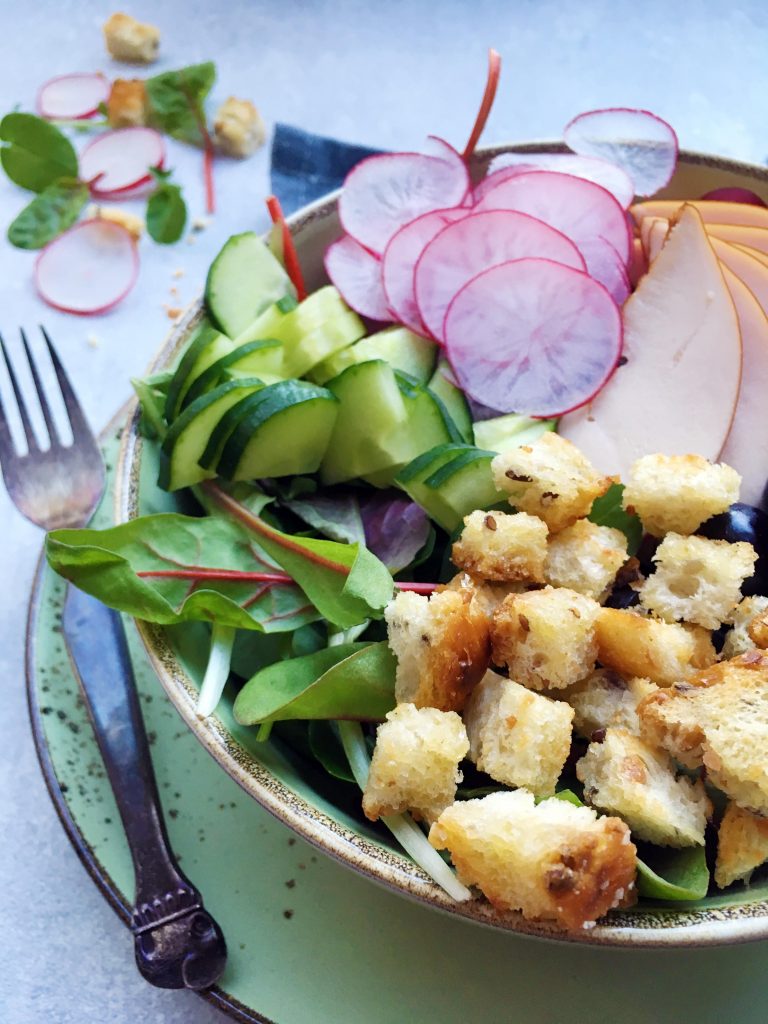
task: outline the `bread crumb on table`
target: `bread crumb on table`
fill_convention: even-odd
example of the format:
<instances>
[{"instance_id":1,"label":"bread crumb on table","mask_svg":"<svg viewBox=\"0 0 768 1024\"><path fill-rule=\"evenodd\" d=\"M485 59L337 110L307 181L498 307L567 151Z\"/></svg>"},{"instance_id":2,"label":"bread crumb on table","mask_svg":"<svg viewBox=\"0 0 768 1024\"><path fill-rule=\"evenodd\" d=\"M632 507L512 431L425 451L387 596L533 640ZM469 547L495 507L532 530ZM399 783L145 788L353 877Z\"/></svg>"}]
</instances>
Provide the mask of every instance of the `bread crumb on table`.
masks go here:
<instances>
[{"instance_id":1,"label":"bread crumb on table","mask_svg":"<svg viewBox=\"0 0 768 1024\"><path fill-rule=\"evenodd\" d=\"M219 108L215 115L213 125L213 140L216 148L226 155L238 158L243 158L249 156L264 143L266 136L266 128L259 112L251 101L243 100L230 96Z\"/></svg>"},{"instance_id":2,"label":"bread crumb on table","mask_svg":"<svg viewBox=\"0 0 768 1024\"><path fill-rule=\"evenodd\" d=\"M119 11L111 15L105 23L103 29L107 50L114 59L128 63L152 63L158 58L160 43L160 30L151 24L140 22L131 16Z\"/></svg>"}]
</instances>

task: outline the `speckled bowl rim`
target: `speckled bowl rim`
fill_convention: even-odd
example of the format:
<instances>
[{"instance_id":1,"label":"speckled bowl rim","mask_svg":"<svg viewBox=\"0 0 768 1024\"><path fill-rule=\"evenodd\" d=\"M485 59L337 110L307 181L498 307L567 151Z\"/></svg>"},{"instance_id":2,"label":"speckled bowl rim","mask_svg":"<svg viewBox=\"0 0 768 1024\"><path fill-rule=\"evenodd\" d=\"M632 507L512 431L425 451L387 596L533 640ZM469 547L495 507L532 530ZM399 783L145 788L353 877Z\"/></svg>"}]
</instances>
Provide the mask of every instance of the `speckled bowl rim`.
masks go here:
<instances>
[{"instance_id":1,"label":"speckled bowl rim","mask_svg":"<svg viewBox=\"0 0 768 1024\"><path fill-rule=\"evenodd\" d=\"M526 921L519 913L499 913L482 899L457 904L405 855L384 848L315 807L279 780L233 737L216 714L202 721L196 713L197 688L182 668L161 627L138 621L138 629L161 685L192 732L224 770L263 807L320 850L373 881L431 907L480 924L532 937L564 942L631 948L707 946L768 939L768 900L763 899L730 906L680 909L653 906L642 910L612 912L603 923L577 934L565 934L551 923ZM138 403L133 401L120 449L115 486L115 519L120 523L137 517L139 505L139 470L144 441L138 431ZM148 371L155 372L169 364L202 315L202 301L194 302L174 325ZM743 175L768 186L768 169L711 155L680 151L680 163ZM294 234L334 213L339 192L335 191L299 210L288 219ZM505 152L564 152L561 143L532 142L497 146L478 151L473 171L477 176L495 156Z\"/></svg>"}]
</instances>

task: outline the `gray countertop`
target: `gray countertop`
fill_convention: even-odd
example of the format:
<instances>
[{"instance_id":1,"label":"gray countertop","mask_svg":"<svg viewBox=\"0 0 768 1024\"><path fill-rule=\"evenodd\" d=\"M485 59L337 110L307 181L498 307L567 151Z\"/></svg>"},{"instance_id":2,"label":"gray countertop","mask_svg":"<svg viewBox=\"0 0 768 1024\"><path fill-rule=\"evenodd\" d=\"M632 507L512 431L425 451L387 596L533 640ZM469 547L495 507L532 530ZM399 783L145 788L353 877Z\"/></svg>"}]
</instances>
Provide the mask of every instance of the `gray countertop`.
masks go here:
<instances>
[{"instance_id":1,"label":"gray countertop","mask_svg":"<svg viewBox=\"0 0 768 1024\"><path fill-rule=\"evenodd\" d=\"M269 121L282 120L317 132L391 148L415 148L429 131L462 144L471 124L482 87L488 45L497 47L505 61L498 99L484 137L487 142L557 137L566 121L581 110L610 105L642 106L657 111L677 128L683 145L762 163L768 155L768 10L763 0L740 3L670 0L630 4L621 0L445 0L440 5L423 0L283 0L279 3L157 0L132 7L130 12L159 24L163 34L163 68L214 58L219 70L215 99L232 94L253 98ZM137 1021L197 1024L222 1020L220 1014L191 994L153 991L136 974L121 924L96 891L62 832L40 776L28 726L23 681L23 643L27 598L41 541L39 533L20 519L0 487L0 521L3 531L0 636L0 676L5 697L0 725L0 867L4 948L0 968L0 1020L5 1024L120 1024ZM219 213L206 231L165 250L144 241L140 285L111 315L94 318L69 317L49 309L36 298L31 282L32 256L0 242L0 330L15 343L16 325L48 325L94 424L101 427L129 395L128 378L141 372L170 325L164 305L181 306L200 292L210 258L232 231L267 225L262 200L268 189L268 153L266 147L249 161L218 166ZM17 105L29 110L39 84L56 73L102 68L109 74L126 74L105 57L99 28L111 7L82 0L39 0L22 4L0 2L0 32L5 40L0 76L3 113ZM203 212L199 154L177 147L171 156L195 217ZM25 199L4 177L0 183L0 225L6 226Z\"/></svg>"}]
</instances>

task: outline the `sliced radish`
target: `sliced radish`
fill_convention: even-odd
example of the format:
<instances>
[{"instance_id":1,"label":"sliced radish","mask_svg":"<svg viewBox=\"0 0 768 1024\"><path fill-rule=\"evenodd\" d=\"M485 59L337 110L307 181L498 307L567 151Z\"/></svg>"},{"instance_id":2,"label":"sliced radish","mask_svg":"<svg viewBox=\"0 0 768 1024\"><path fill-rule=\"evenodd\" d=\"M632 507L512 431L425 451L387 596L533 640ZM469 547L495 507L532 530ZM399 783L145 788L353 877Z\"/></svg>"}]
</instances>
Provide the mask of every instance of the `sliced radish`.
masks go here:
<instances>
[{"instance_id":1,"label":"sliced radish","mask_svg":"<svg viewBox=\"0 0 768 1024\"><path fill-rule=\"evenodd\" d=\"M523 259L496 266L478 275L455 296L446 315L445 330L448 355L461 387L474 398L502 412L518 412L541 417L556 416L585 404L609 379L620 357L622 341L621 312L604 287L585 273L549 260Z\"/></svg>"},{"instance_id":2,"label":"sliced radish","mask_svg":"<svg viewBox=\"0 0 768 1024\"><path fill-rule=\"evenodd\" d=\"M715 201L732 202L765 207L768 205L762 198L750 189L738 187L724 187L712 190L701 197L702 200Z\"/></svg>"},{"instance_id":3,"label":"sliced radish","mask_svg":"<svg viewBox=\"0 0 768 1024\"><path fill-rule=\"evenodd\" d=\"M628 208L634 197L634 189L633 182L625 170L608 160L571 153L504 153L493 159L490 165L491 174L520 169L548 170L572 175L596 183L609 191L624 209Z\"/></svg>"},{"instance_id":4,"label":"sliced radish","mask_svg":"<svg viewBox=\"0 0 768 1024\"><path fill-rule=\"evenodd\" d=\"M110 197L135 189L151 180L150 168L163 166L165 155L165 147L162 135L153 129L144 127L130 127L105 133L96 138L84 148L80 156L80 177L91 184L91 191L94 196Z\"/></svg>"},{"instance_id":5,"label":"sliced radish","mask_svg":"<svg viewBox=\"0 0 768 1024\"><path fill-rule=\"evenodd\" d=\"M390 239L404 224L432 210L460 205L470 191L469 175L463 163L415 153L397 153L373 156L362 161L347 175L339 202L339 215L344 231L376 255L381 255Z\"/></svg>"},{"instance_id":6,"label":"sliced radish","mask_svg":"<svg viewBox=\"0 0 768 1024\"><path fill-rule=\"evenodd\" d=\"M452 209L435 211L425 214L403 226L393 237L388 244L382 259L382 275L387 304L399 321L414 332L421 334L428 333L419 313L414 287L414 272L416 264L424 249L440 231L449 224L468 215L471 211L467 208L457 207Z\"/></svg>"},{"instance_id":7,"label":"sliced radish","mask_svg":"<svg viewBox=\"0 0 768 1024\"><path fill-rule=\"evenodd\" d=\"M611 296L618 305L623 305L631 291L631 285L627 268L615 248L603 238L599 237L589 242L583 242L580 246L580 251L586 263L587 272L607 289Z\"/></svg>"},{"instance_id":8,"label":"sliced radish","mask_svg":"<svg viewBox=\"0 0 768 1024\"><path fill-rule=\"evenodd\" d=\"M599 185L574 176L548 171L528 171L517 175L489 190L474 209L481 210L504 209L522 212L543 221L563 233L578 246L599 236L610 242L624 261L629 257L631 235L624 211L612 194Z\"/></svg>"},{"instance_id":9,"label":"sliced radish","mask_svg":"<svg viewBox=\"0 0 768 1024\"><path fill-rule=\"evenodd\" d=\"M54 240L39 254L35 266L35 281L38 292L45 302L65 312L87 315L106 312L123 299L135 284L139 263L137 244L129 232L123 227L111 221L95 218L77 224Z\"/></svg>"},{"instance_id":10,"label":"sliced radish","mask_svg":"<svg viewBox=\"0 0 768 1024\"><path fill-rule=\"evenodd\" d=\"M82 119L90 117L97 113L100 105L107 102L111 88L109 80L102 73L73 73L53 78L45 83L39 91L37 99L37 108L40 116L50 119Z\"/></svg>"},{"instance_id":11,"label":"sliced radish","mask_svg":"<svg viewBox=\"0 0 768 1024\"><path fill-rule=\"evenodd\" d=\"M611 108L584 113L573 119L564 129L564 141L577 154L601 158L621 167L629 176L634 185L634 191L639 196L650 196L669 183L676 168L679 146L675 130L665 121L649 111L623 108Z\"/></svg>"},{"instance_id":12,"label":"sliced radish","mask_svg":"<svg viewBox=\"0 0 768 1024\"><path fill-rule=\"evenodd\" d=\"M388 321L392 319L387 303L382 282L381 261L348 235L343 237L328 247L325 256L325 269L330 279L350 307L363 316L378 321Z\"/></svg>"},{"instance_id":13,"label":"sliced radish","mask_svg":"<svg viewBox=\"0 0 768 1024\"><path fill-rule=\"evenodd\" d=\"M446 227L427 245L416 263L414 278L416 299L421 318L432 336L439 341L444 340L444 322L447 309L455 295L480 272L498 264L529 257L549 259L583 271L586 265L578 249L570 239L545 223L523 213L503 210L476 212Z\"/></svg>"},{"instance_id":14,"label":"sliced radish","mask_svg":"<svg viewBox=\"0 0 768 1024\"><path fill-rule=\"evenodd\" d=\"M474 206L478 204L490 190L505 181L527 171L536 170L536 166L531 163L523 163L513 166L494 167L495 159L490 166L489 173L473 189Z\"/></svg>"}]
</instances>

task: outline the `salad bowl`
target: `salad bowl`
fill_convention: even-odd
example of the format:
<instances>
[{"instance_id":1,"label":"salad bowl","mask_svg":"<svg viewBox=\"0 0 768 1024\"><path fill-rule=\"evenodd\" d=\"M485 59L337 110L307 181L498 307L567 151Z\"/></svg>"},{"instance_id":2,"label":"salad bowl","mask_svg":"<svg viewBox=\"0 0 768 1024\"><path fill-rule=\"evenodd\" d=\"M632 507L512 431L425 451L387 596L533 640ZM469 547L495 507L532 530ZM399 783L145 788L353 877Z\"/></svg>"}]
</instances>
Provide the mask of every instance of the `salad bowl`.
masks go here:
<instances>
[{"instance_id":1,"label":"salad bowl","mask_svg":"<svg viewBox=\"0 0 768 1024\"><path fill-rule=\"evenodd\" d=\"M712 945L768 938L768 882L686 904L643 901L635 908L613 912L595 927L576 934L563 932L550 923L526 921L519 913L499 913L481 898L457 904L398 848L385 830L366 821L357 801L343 797L322 772L310 770L277 741L258 742L255 729L237 724L232 711L236 690L229 683L215 713L202 719L195 708L208 654L208 629L199 622L163 628L137 620L136 624L163 687L187 726L216 761L249 795L314 846L371 880L429 906L489 926L537 937L594 944L631 947ZM121 443L115 501L116 522L125 522L150 512L183 511L183 500L157 487L158 458L155 446L143 439L139 429L139 409L135 406ZM657 198L695 198L717 188L747 188L768 200L768 169L682 150L674 177ZM309 292L327 283L323 262L325 250L340 234L336 191L294 214L288 220ZM193 304L176 324L149 368L154 373L171 366L203 315L202 301ZM493 158L505 152L564 152L561 143L532 143L479 149L473 159L473 178L480 179Z\"/></svg>"}]
</instances>

